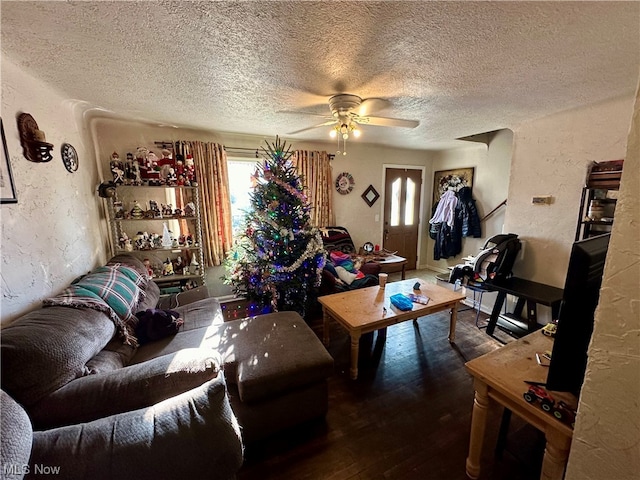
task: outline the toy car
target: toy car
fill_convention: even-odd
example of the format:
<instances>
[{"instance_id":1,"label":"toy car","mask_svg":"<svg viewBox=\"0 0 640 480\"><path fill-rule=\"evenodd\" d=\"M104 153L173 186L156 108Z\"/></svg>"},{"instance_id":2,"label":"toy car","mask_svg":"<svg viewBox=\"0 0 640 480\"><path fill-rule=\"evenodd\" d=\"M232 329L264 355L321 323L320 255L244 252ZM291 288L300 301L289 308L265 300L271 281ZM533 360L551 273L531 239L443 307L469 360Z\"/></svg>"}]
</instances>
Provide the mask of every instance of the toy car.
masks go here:
<instances>
[{"instance_id":1,"label":"toy car","mask_svg":"<svg viewBox=\"0 0 640 480\"><path fill-rule=\"evenodd\" d=\"M547 323L542 329L542 333L547 336L552 337L554 337L556 333L557 327L556 323Z\"/></svg>"},{"instance_id":2,"label":"toy car","mask_svg":"<svg viewBox=\"0 0 640 480\"><path fill-rule=\"evenodd\" d=\"M546 412L551 412L554 406L555 402L553 398L545 389L540 386L536 385L530 385L528 391L523 394L524 399L529 403L533 403L537 400L540 400L541 404L541 408Z\"/></svg>"},{"instance_id":3,"label":"toy car","mask_svg":"<svg viewBox=\"0 0 640 480\"><path fill-rule=\"evenodd\" d=\"M563 401L559 400L553 408L553 415L557 418L563 422L569 424L573 428L575 425L576 411Z\"/></svg>"}]
</instances>

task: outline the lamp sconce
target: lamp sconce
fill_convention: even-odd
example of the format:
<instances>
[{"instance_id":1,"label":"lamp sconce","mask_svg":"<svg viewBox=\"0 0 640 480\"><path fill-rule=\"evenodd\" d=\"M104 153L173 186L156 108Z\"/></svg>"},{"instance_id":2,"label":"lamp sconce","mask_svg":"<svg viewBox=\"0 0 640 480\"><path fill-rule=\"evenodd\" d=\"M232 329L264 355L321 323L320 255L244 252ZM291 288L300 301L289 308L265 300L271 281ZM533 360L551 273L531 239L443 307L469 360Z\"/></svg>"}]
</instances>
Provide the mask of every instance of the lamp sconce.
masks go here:
<instances>
[{"instance_id":1,"label":"lamp sconce","mask_svg":"<svg viewBox=\"0 0 640 480\"><path fill-rule=\"evenodd\" d=\"M18 116L18 127L21 144L23 148L23 153L27 160L38 163L51 161L53 157L52 153L53 145L46 142L45 133L39 129L35 120L29 113L23 113Z\"/></svg>"}]
</instances>

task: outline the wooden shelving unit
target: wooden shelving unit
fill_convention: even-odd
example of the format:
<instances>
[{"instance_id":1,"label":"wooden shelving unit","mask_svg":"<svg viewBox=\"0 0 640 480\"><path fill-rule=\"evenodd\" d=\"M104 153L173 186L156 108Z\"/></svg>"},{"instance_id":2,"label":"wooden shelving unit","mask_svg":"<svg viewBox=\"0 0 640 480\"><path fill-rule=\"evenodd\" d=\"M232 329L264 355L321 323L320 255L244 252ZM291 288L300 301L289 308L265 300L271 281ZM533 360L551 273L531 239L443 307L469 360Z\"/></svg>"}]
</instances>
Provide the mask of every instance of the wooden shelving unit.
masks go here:
<instances>
[{"instance_id":1,"label":"wooden shelving unit","mask_svg":"<svg viewBox=\"0 0 640 480\"><path fill-rule=\"evenodd\" d=\"M579 214L575 238L575 241L610 232L613 224L618 193L623 165L622 159L591 164L582 193Z\"/></svg>"}]
</instances>

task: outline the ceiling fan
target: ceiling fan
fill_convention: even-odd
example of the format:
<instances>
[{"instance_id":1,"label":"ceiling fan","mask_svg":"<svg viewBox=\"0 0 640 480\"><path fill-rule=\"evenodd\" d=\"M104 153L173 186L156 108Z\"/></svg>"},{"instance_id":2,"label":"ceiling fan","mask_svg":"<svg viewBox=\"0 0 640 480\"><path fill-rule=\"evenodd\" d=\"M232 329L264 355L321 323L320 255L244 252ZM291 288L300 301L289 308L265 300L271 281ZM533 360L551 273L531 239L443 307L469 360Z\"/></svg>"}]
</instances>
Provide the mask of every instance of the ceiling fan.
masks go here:
<instances>
[{"instance_id":1,"label":"ceiling fan","mask_svg":"<svg viewBox=\"0 0 640 480\"><path fill-rule=\"evenodd\" d=\"M358 96L350 94L338 94L329 98L329 106L331 114L326 116L322 115L328 121L289 133L289 135L293 135L307 131L315 128L332 125L336 125L335 129L339 134L343 126L350 131L357 130L357 125L371 125L389 127L415 128L419 125L419 121L373 116L369 114L388 106L389 101L378 98L373 98L363 99ZM315 113L310 115L318 116Z\"/></svg>"}]
</instances>

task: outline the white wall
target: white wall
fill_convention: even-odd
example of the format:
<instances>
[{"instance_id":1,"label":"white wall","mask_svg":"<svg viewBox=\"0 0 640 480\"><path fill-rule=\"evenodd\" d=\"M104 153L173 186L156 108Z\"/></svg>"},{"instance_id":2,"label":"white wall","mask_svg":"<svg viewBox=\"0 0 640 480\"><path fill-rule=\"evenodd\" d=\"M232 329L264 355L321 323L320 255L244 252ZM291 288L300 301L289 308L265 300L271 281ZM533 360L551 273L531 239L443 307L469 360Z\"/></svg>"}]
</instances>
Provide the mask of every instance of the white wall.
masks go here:
<instances>
[{"instance_id":1,"label":"white wall","mask_svg":"<svg viewBox=\"0 0 640 480\"><path fill-rule=\"evenodd\" d=\"M0 270L2 285L1 320L3 324L39 305L41 300L59 292L76 277L92 269L103 255L100 228L101 209L95 190L98 184L95 162L84 131L79 127L81 104L66 99L38 80L27 74L3 55L2 62L2 96L1 111L18 200L18 204L5 204L0 207L2 231L0 248L2 255ZM33 163L26 160L22 153L16 119L20 112L30 113L46 135L46 140L54 145L52 161L45 163ZM60 147L65 142L74 145L79 157L79 169L74 173L68 173L61 160Z\"/></svg>"},{"instance_id":2,"label":"white wall","mask_svg":"<svg viewBox=\"0 0 640 480\"><path fill-rule=\"evenodd\" d=\"M582 390L578 416L566 476L567 480L636 479L640 470L640 412L638 402L640 395L640 223L639 215L640 207L640 89L636 96L634 119L630 129L620 191L605 270L599 305L596 314L593 338L590 346L586 377Z\"/></svg>"},{"instance_id":3,"label":"white wall","mask_svg":"<svg viewBox=\"0 0 640 480\"><path fill-rule=\"evenodd\" d=\"M436 171L474 167L473 195L481 219L507 198L512 150L513 133L509 130L505 129L487 135L489 143L470 144L470 147L438 152L434 157L430 174L430 181L429 192L433 190L433 173ZM427 237L428 241L423 244L424 249L422 253L423 266L441 272L448 272L448 267L462 263L462 258L469 255L475 256L490 237L502 232L506 207L501 207L482 224L482 237L478 239L471 237L463 237L461 254L452 258L437 260L433 259L434 241ZM429 193L427 218L431 218L432 198L432 193ZM424 225L427 230L429 225Z\"/></svg>"},{"instance_id":4,"label":"white wall","mask_svg":"<svg viewBox=\"0 0 640 480\"><path fill-rule=\"evenodd\" d=\"M569 111L525 123L514 129L514 149L505 222L505 231L518 233L526 243L526 251L523 259L514 266L514 273L518 276L563 288L570 250L575 237L582 188L585 183L588 164L593 161L604 161L624 158L633 103L633 98L627 97ZM552 205L532 205L532 196L550 194L554 199Z\"/></svg>"}]
</instances>

